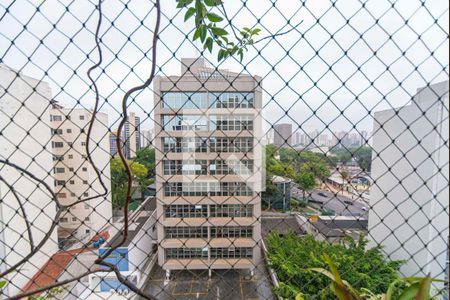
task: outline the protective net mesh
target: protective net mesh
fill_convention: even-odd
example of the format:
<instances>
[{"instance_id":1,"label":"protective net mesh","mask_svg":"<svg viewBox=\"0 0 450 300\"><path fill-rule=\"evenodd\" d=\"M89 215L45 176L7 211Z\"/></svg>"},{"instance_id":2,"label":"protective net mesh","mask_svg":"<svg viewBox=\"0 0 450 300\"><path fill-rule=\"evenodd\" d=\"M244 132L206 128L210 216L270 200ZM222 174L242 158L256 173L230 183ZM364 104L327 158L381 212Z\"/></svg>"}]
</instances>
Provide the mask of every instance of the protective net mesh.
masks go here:
<instances>
[{"instance_id":1,"label":"protective net mesh","mask_svg":"<svg viewBox=\"0 0 450 300\"><path fill-rule=\"evenodd\" d=\"M401 280L407 277L434 277L430 293L438 299L448 299L449 184L449 100L448 27L449 7L446 1L405 0L233 1L202 0L140 1L7 1L0 2L0 294L3 299L285 299L336 299L340 284L331 289L333 265L347 283L342 288L355 299L377 299L392 287L395 300L409 287L419 286L419 279Z\"/></svg>"}]
</instances>

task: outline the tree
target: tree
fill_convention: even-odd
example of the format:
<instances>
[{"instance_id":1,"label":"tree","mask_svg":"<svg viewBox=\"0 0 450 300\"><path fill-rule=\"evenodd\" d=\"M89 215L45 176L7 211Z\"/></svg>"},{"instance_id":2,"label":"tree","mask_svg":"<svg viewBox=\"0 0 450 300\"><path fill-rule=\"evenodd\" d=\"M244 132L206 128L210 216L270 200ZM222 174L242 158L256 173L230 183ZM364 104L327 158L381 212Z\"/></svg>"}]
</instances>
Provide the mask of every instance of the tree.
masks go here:
<instances>
[{"instance_id":1,"label":"tree","mask_svg":"<svg viewBox=\"0 0 450 300\"><path fill-rule=\"evenodd\" d=\"M125 203L127 190L128 178L126 173L125 168L120 158L116 157L111 159L110 163L111 177L111 181L112 199L113 207L118 208L122 208ZM148 172L147 168L143 165L139 163L131 161L127 163L130 166L133 177L133 185L137 187L141 192L150 184L150 180L147 178Z\"/></svg>"},{"instance_id":2,"label":"tree","mask_svg":"<svg viewBox=\"0 0 450 300\"><path fill-rule=\"evenodd\" d=\"M297 176L296 181L300 188L303 192L303 200L306 201L306 193L311 190L316 186L316 182L314 174L309 170L307 168L303 168L299 175Z\"/></svg>"},{"instance_id":3,"label":"tree","mask_svg":"<svg viewBox=\"0 0 450 300\"><path fill-rule=\"evenodd\" d=\"M335 264L339 272L353 287L359 291L367 289L377 294L381 294L387 290L390 284L400 278L399 271L403 261L388 261L380 247L367 249L367 241L362 238L358 241L349 238L339 244L331 244L326 241L318 241L311 235L299 237L296 233L292 232L282 236L276 233L270 234L267 239L268 253L271 268L276 270L280 283L280 288L275 291L282 299L294 299L296 295L302 294L305 299L336 299L329 285L329 279L321 274L312 272L310 268L327 268L327 262L323 259L323 255L327 254Z\"/></svg>"},{"instance_id":4,"label":"tree","mask_svg":"<svg viewBox=\"0 0 450 300\"><path fill-rule=\"evenodd\" d=\"M155 148L147 147L148 148L143 148L137 151L135 160L134 161L143 165L147 168L148 172L147 178L148 177L149 178L154 177L155 173Z\"/></svg>"}]
</instances>

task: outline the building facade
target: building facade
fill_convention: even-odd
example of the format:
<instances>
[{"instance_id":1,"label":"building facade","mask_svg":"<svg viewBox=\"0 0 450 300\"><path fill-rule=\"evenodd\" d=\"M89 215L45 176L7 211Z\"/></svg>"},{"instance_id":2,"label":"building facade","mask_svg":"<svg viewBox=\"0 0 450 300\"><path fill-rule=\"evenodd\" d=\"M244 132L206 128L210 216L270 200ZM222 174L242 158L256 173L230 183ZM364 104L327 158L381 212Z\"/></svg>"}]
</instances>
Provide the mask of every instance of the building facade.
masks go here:
<instances>
[{"instance_id":1,"label":"building facade","mask_svg":"<svg viewBox=\"0 0 450 300\"><path fill-rule=\"evenodd\" d=\"M449 168L448 164L449 148L449 87L447 81L420 90L409 105L395 110L391 109L375 113L373 140L373 149L372 178L376 181L371 190L371 209L369 217L369 235L372 245L381 245L390 259L407 260L401 271L406 276L425 276L429 274L434 278L445 280L449 231L448 227L449 209Z\"/></svg>"},{"instance_id":2,"label":"building facade","mask_svg":"<svg viewBox=\"0 0 450 300\"><path fill-rule=\"evenodd\" d=\"M278 147L288 147L292 146L292 124L276 124L273 126L274 130L274 145Z\"/></svg>"},{"instance_id":3,"label":"building facade","mask_svg":"<svg viewBox=\"0 0 450 300\"><path fill-rule=\"evenodd\" d=\"M141 124L140 117L136 116L135 112L130 112L126 121L123 127L121 135L122 148L125 158L130 160L136 157L137 151L141 149L142 142L141 131ZM109 133L110 149L110 156L116 156L118 151L116 141L117 143L117 131Z\"/></svg>"},{"instance_id":4,"label":"building facade","mask_svg":"<svg viewBox=\"0 0 450 300\"><path fill-rule=\"evenodd\" d=\"M181 76L157 77L154 83L154 90L156 95L155 117L156 177L158 233L158 262L167 271L185 269L253 269L261 261L261 227L259 219L261 214L262 160L260 108L262 104L261 78L247 75L241 75L224 70L215 70L207 67L203 59L182 59Z\"/></svg>"},{"instance_id":5,"label":"building facade","mask_svg":"<svg viewBox=\"0 0 450 300\"><path fill-rule=\"evenodd\" d=\"M0 65L0 132L0 159L9 161L29 171L49 187L53 188L53 164L50 143L51 139L50 112L52 94L48 84L40 80L25 76L10 68ZM19 262L22 258L30 253L30 237L27 230L26 219L29 223L31 235L35 245L41 242L45 234L50 230L56 214L56 204L50 191L34 179L10 166L0 163L0 238L0 272L4 272ZM29 280L47 261L58 249L56 229L54 230L41 249L29 260L4 278L8 283L1 290L1 294L7 298L16 294L26 285ZM22 204L27 217L24 218L18 201ZM15 122L10 122L13 117Z\"/></svg>"},{"instance_id":6,"label":"building facade","mask_svg":"<svg viewBox=\"0 0 450 300\"><path fill-rule=\"evenodd\" d=\"M108 192L106 196L93 197L105 192L98 178L94 168L88 160L86 149L87 135L89 123L92 117L92 111L84 109L70 109L54 104L50 112L53 160L54 166L54 180L55 192L62 205L69 205L80 200L94 197L95 198L73 206L59 219L59 226L67 230L60 230L60 238L64 238L70 234L80 240L89 239L112 221L112 213L110 173L110 155L106 149L110 149L108 129L108 115L101 113L97 113L89 141L92 159L102 175L102 180Z\"/></svg>"}]
</instances>

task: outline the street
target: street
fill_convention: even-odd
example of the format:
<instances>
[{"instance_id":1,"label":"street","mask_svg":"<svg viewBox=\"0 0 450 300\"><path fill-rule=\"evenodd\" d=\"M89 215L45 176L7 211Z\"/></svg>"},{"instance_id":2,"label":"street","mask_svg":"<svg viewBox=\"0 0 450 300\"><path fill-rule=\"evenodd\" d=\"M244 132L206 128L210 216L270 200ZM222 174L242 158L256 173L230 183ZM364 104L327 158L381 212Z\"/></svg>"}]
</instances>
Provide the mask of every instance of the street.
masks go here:
<instances>
[{"instance_id":1,"label":"street","mask_svg":"<svg viewBox=\"0 0 450 300\"><path fill-rule=\"evenodd\" d=\"M310 192L310 196L315 202L319 202L323 204L309 202L312 207L329 209L334 211L336 215L351 216L366 216L368 213L367 209L369 205L359 200L354 200L345 196L339 195L337 196L333 193L327 191L315 189ZM293 186L291 191L293 197L299 199L299 200L303 199L303 192L295 186ZM344 202L352 203L354 204L348 204ZM366 211L362 208L366 207Z\"/></svg>"}]
</instances>

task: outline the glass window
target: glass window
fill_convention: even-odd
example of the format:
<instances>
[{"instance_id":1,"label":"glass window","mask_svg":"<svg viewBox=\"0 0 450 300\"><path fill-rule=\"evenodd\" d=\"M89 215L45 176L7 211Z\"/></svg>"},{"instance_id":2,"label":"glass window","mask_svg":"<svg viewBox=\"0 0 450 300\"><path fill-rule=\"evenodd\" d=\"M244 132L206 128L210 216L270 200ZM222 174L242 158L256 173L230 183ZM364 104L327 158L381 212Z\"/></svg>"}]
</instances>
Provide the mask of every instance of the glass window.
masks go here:
<instances>
[{"instance_id":1,"label":"glass window","mask_svg":"<svg viewBox=\"0 0 450 300\"><path fill-rule=\"evenodd\" d=\"M169 239L179 239L200 238L208 238L208 228L206 227L166 227L165 230L165 237Z\"/></svg>"},{"instance_id":2,"label":"glass window","mask_svg":"<svg viewBox=\"0 0 450 300\"><path fill-rule=\"evenodd\" d=\"M236 92L234 93L210 93L210 99L211 103L214 103L214 107L219 108L254 108L254 97L253 93L240 93Z\"/></svg>"},{"instance_id":3,"label":"glass window","mask_svg":"<svg viewBox=\"0 0 450 300\"><path fill-rule=\"evenodd\" d=\"M251 238L253 235L253 228L251 227L212 227L211 230L211 238Z\"/></svg>"},{"instance_id":4,"label":"glass window","mask_svg":"<svg viewBox=\"0 0 450 300\"><path fill-rule=\"evenodd\" d=\"M56 142L52 141L52 148L60 148L64 147L64 143L62 142Z\"/></svg>"},{"instance_id":5,"label":"glass window","mask_svg":"<svg viewBox=\"0 0 450 300\"><path fill-rule=\"evenodd\" d=\"M208 119L206 116L198 115L166 115L162 117L163 129L167 131L208 131Z\"/></svg>"},{"instance_id":6,"label":"glass window","mask_svg":"<svg viewBox=\"0 0 450 300\"><path fill-rule=\"evenodd\" d=\"M252 258L253 256L253 249L251 248L235 248L231 247L229 248L211 248L211 258L214 259L218 259L223 258L227 259L246 258Z\"/></svg>"},{"instance_id":7,"label":"glass window","mask_svg":"<svg viewBox=\"0 0 450 300\"><path fill-rule=\"evenodd\" d=\"M207 205L168 205L164 206L165 213L165 217L168 218L206 218L207 216Z\"/></svg>"},{"instance_id":8,"label":"glass window","mask_svg":"<svg viewBox=\"0 0 450 300\"><path fill-rule=\"evenodd\" d=\"M190 93L180 92L167 92L163 94L162 105L163 108L180 109L204 109L208 108L208 103L207 94L203 92Z\"/></svg>"},{"instance_id":9,"label":"glass window","mask_svg":"<svg viewBox=\"0 0 450 300\"><path fill-rule=\"evenodd\" d=\"M233 204L225 204L221 205L211 205L210 208L210 217L252 217L253 215L253 205Z\"/></svg>"},{"instance_id":10,"label":"glass window","mask_svg":"<svg viewBox=\"0 0 450 300\"><path fill-rule=\"evenodd\" d=\"M166 259L204 259L208 258L208 249L206 248L176 248L172 249L166 249L165 251Z\"/></svg>"}]
</instances>

